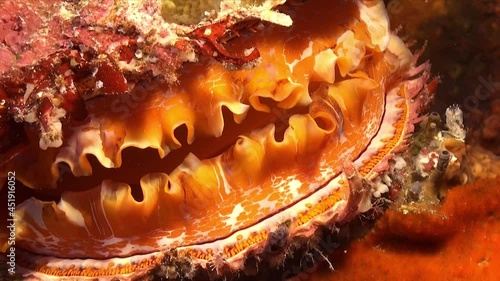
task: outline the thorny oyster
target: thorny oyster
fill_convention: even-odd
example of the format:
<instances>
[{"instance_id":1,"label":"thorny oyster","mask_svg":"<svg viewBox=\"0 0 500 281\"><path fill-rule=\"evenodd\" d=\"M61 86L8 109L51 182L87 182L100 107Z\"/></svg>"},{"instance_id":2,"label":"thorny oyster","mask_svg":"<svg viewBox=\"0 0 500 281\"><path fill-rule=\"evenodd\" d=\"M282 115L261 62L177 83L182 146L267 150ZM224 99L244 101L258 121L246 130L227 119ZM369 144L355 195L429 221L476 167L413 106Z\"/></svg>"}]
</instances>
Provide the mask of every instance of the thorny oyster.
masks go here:
<instances>
[{"instance_id":1,"label":"thorny oyster","mask_svg":"<svg viewBox=\"0 0 500 281\"><path fill-rule=\"evenodd\" d=\"M2 78L2 129L19 132L26 147L17 150L14 140L6 141L2 148L2 175L15 170L17 180L31 196L18 205L16 211L16 249L18 266L29 279L55 280L69 276L74 279L130 280L147 273L154 265L188 263L186 267L173 267L162 277L192 277L198 267L217 275L242 269L249 256L279 264L285 246L314 237L319 226L347 222L356 215L369 209L372 192L381 192L369 183L388 167L388 160L405 147L421 112L433 97L426 82L429 78L429 62L416 67L417 58L390 29L383 1L332 1L328 0L294 1L264 1L258 6L230 6L240 1L221 1L219 12L208 12L197 26L164 21L159 1L118 1L97 7L84 1L58 4L61 20L84 25L74 37L96 39L64 46L33 67L7 69ZM89 6L103 13L99 14L84 12ZM55 67L54 76L46 73L51 67Z\"/></svg>"}]
</instances>

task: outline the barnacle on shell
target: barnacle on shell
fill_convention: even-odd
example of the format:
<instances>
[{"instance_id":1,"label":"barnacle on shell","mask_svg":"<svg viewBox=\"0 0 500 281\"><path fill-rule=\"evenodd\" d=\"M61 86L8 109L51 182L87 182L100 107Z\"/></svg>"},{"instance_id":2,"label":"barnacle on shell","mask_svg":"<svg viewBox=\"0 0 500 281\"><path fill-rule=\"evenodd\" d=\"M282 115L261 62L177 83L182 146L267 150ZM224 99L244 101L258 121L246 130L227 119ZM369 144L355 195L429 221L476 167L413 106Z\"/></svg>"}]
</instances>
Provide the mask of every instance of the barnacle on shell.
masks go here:
<instances>
[{"instance_id":1,"label":"barnacle on shell","mask_svg":"<svg viewBox=\"0 0 500 281\"><path fill-rule=\"evenodd\" d=\"M229 68L211 56L203 56L181 65L176 83L154 78L129 84L130 94L100 96L87 101L88 122L70 127L71 133L60 147L42 150L36 145L13 158L1 170L3 175L15 169L18 181L28 187L50 195L52 200L35 196L19 204L15 216L18 222L16 230L19 264L29 276L43 279L48 276L91 276L104 280L114 275L122 275L123 280L131 279L174 255L208 270L215 260L232 270L241 269L249 256L260 254L268 248L268 238L286 221L288 239L314 236L318 226L345 222L370 207L370 182L389 167L387 161L404 147L421 110L432 98L426 87L430 64L416 65L416 59L401 39L391 32L383 1L347 1L311 0L291 10L292 25L275 26L224 43L232 50L246 52L249 45L260 51L259 63L250 68L237 69ZM272 8L265 4L283 1L262 1L262 6L241 7L233 12L246 14ZM181 9L180 1L163 1L164 8ZM199 20L199 14L189 12L188 24Z\"/></svg>"}]
</instances>

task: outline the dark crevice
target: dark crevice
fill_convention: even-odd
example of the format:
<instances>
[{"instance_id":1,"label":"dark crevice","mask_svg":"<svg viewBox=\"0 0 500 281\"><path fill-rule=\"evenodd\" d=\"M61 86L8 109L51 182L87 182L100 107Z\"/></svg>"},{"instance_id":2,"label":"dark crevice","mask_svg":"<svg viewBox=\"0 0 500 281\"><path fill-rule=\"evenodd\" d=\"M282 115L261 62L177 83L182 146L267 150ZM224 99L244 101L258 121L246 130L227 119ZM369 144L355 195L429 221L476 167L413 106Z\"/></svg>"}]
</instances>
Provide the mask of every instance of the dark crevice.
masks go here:
<instances>
[{"instance_id":1,"label":"dark crevice","mask_svg":"<svg viewBox=\"0 0 500 281\"><path fill-rule=\"evenodd\" d=\"M144 199L144 195L141 187L140 184L130 184L131 190L131 194L135 201L139 203L143 201Z\"/></svg>"},{"instance_id":2,"label":"dark crevice","mask_svg":"<svg viewBox=\"0 0 500 281\"><path fill-rule=\"evenodd\" d=\"M223 106L222 111L224 122L224 130L221 137L197 137L192 144L187 144L188 128L184 123L174 130L174 137L181 143L182 147L172 150L161 160L157 150L151 148L141 149L133 147L126 148L122 152L122 165L118 168L107 168L102 166L95 156L91 155L86 156L92 168L92 176L75 177L66 163L59 163L59 177L56 188L48 190L49 186L39 186L45 189L42 191L58 198L63 191L81 191L96 187L104 180L111 180L115 182L125 182L132 186L132 194L138 202L143 201L139 185L141 177L150 173L171 173L185 158L190 152L201 160L211 158L219 155L234 145L240 135L265 127L271 122L275 123L276 127L277 138L280 142L288 125L288 119L291 114L281 110L277 113L271 113L259 112L251 109L242 123L238 125L234 120L233 113ZM293 110L307 113L307 107ZM279 119L275 114L282 114Z\"/></svg>"}]
</instances>

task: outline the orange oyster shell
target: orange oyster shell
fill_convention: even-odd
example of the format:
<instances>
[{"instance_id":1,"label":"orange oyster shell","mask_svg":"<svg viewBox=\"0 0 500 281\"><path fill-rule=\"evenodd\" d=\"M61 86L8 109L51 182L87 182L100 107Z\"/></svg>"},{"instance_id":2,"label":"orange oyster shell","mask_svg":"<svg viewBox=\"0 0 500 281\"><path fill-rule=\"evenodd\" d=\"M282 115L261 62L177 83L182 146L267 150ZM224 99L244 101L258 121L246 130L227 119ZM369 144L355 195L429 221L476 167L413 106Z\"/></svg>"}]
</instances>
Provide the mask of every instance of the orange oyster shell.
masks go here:
<instances>
[{"instance_id":1,"label":"orange oyster shell","mask_svg":"<svg viewBox=\"0 0 500 281\"><path fill-rule=\"evenodd\" d=\"M293 25L289 27L274 26L257 34L228 41L228 47L239 51L254 45L261 53L261 62L250 70L232 70L209 58L184 65L177 85L137 84L129 96L113 96L92 100L90 106L91 122L73 129L73 134L60 148L43 151L35 149L11 161L4 170L16 170L18 180L32 188L43 188L48 192L63 190L58 203L31 198L16 206L16 246L19 252L19 266L26 268L29 276L42 279L51 276L94 276L106 281L109 276L124 274L125 279L158 263L169 252L188 257L192 263L206 268L219 258L232 269L241 269L247 256L262 252L270 235L284 222L290 221L289 237L311 237L319 225L348 221L353 216L370 208L371 189L367 183L389 167L387 161L403 148L421 109L431 99L425 85L429 75L429 63L416 67L416 57L390 29L383 1L319 1L309 1L292 12ZM140 200L135 199L131 192L138 189L142 195ZM71 173L61 174L60 168L68 166Z\"/></svg>"}]
</instances>

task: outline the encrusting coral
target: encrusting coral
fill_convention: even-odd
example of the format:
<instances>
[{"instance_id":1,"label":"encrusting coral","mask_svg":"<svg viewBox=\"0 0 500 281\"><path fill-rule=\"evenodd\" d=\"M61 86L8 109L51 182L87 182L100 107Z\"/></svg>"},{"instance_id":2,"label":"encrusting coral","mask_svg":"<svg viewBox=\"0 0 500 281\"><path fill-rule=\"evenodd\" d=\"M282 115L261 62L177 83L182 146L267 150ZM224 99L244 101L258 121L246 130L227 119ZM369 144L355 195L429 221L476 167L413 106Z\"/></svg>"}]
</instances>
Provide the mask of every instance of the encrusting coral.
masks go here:
<instances>
[{"instance_id":1,"label":"encrusting coral","mask_svg":"<svg viewBox=\"0 0 500 281\"><path fill-rule=\"evenodd\" d=\"M363 239L342 247L328 257L334 271L325 263L313 272L305 272L288 281L309 280L313 281L342 280L384 280L388 279L407 280L435 280L437 275L443 280L473 280L490 281L497 280L498 272L497 265L500 258L500 216L500 177L492 180L481 180L451 189L441 206L435 209L433 213L417 211L406 213L391 208L376 224L375 231Z\"/></svg>"}]
</instances>

